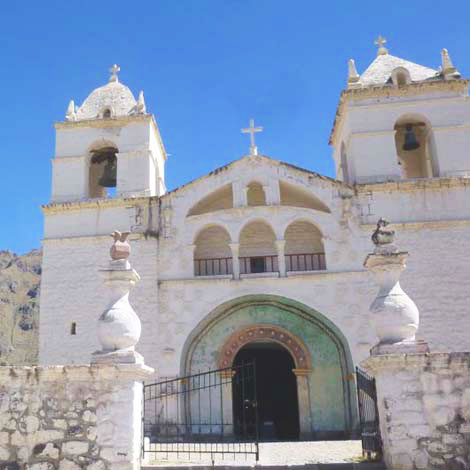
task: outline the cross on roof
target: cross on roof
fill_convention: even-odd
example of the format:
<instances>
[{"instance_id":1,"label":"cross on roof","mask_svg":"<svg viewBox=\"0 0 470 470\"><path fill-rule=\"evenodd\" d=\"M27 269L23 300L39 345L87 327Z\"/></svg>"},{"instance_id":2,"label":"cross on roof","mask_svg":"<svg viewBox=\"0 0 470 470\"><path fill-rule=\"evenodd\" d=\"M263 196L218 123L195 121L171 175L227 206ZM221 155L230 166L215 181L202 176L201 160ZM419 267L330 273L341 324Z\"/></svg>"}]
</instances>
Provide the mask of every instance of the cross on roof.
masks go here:
<instances>
[{"instance_id":1,"label":"cross on roof","mask_svg":"<svg viewBox=\"0 0 470 470\"><path fill-rule=\"evenodd\" d=\"M263 127L255 127L254 123L254 119L250 119L250 127L248 128L242 128L241 131L243 133L249 133L250 135L250 155L257 155L258 153L257 147L255 144L255 133L263 131Z\"/></svg>"},{"instance_id":2,"label":"cross on roof","mask_svg":"<svg viewBox=\"0 0 470 470\"><path fill-rule=\"evenodd\" d=\"M120 67L116 64L114 64L110 69L111 75L109 81L112 82L116 82L118 81L118 77L117 75L120 70Z\"/></svg>"},{"instance_id":3,"label":"cross on roof","mask_svg":"<svg viewBox=\"0 0 470 470\"><path fill-rule=\"evenodd\" d=\"M384 46L384 45L387 41L386 38L385 38L380 35L379 35L377 39L375 40L374 44L378 46L379 46L378 53L378 55L384 55L388 53L388 51Z\"/></svg>"}]
</instances>

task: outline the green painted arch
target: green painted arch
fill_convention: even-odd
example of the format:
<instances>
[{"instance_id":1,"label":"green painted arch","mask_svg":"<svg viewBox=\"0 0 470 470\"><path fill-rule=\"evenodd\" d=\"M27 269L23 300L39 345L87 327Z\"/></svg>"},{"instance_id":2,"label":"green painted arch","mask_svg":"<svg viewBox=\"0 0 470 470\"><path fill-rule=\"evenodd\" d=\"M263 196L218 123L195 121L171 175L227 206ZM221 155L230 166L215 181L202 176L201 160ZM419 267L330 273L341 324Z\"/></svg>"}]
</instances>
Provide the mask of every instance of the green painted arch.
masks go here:
<instances>
[{"instance_id":1,"label":"green painted arch","mask_svg":"<svg viewBox=\"0 0 470 470\"><path fill-rule=\"evenodd\" d=\"M221 333L217 328L229 322L240 312L250 310L254 311L281 312L272 317L273 324L289 329L289 320L293 329L292 333L298 335L312 352L313 374L315 373L316 358L313 350L315 345L310 344L304 333L305 325L309 325L317 331L321 331L322 338L328 338L330 346L325 347L326 353L323 361L329 362L328 353L331 357L337 354L339 371L330 387L341 387L344 413L344 431L351 433L357 428L356 392L354 383L351 379L354 369L352 358L347 339L337 326L323 314L300 302L282 296L264 295L249 295L236 298L219 305L202 320L196 326L185 341L181 356L180 368L182 376L190 374L198 371L193 364L193 356L199 355L202 348L206 358L212 357L213 360L206 361L201 370L208 368L216 368L218 347L212 341L216 342ZM270 323L270 318L263 318L263 323ZM249 319L245 317L243 325L248 325ZM315 388L314 375L312 375L312 387ZM330 345L334 345L335 353ZM316 390L312 390L313 397ZM331 380L328 376L325 381Z\"/></svg>"}]
</instances>

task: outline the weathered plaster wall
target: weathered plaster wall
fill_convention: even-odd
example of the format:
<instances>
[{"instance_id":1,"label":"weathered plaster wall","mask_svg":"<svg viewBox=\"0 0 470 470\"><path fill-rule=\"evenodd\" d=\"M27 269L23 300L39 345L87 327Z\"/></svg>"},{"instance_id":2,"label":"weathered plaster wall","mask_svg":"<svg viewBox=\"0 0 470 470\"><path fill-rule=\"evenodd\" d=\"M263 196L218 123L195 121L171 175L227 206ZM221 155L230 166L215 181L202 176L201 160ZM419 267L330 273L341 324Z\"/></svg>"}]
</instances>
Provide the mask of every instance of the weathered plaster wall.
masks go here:
<instances>
[{"instance_id":1,"label":"weathered plaster wall","mask_svg":"<svg viewBox=\"0 0 470 470\"><path fill-rule=\"evenodd\" d=\"M374 356L367 360L364 364L376 378L381 432L384 445L384 454L387 468L401 470L425 470L463 469L470 467L470 353L434 353L422 354Z\"/></svg>"},{"instance_id":2,"label":"weathered plaster wall","mask_svg":"<svg viewBox=\"0 0 470 470\"><path fill-rule=\"evenodd\" d=\"M0 468L16 469L25 468L32 470L110 470L116 468L135 469L140 457L142 385L139 381L145 376L139 376L141 366L125 365L102 365L98 366L16 367L0 367Z\"/></svg>"}]
</instances>

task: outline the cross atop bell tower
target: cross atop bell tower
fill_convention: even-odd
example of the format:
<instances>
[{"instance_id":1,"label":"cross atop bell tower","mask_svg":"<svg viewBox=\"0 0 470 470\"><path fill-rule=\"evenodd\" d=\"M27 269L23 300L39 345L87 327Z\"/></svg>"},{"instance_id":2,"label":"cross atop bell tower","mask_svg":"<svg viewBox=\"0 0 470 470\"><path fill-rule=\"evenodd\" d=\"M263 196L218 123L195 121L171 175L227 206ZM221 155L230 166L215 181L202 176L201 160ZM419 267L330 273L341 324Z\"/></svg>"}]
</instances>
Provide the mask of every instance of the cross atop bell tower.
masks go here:
<instances>
[{"instance_id":1,"label":"cross atop bell tower","mask_svg":"<svg viewBox=\"0 0 470 470\"><path fill-rule=\"evenodd\" d=\"M377 39L375 40L374 44L378 46L377 56L378 55L387 55L388 53L388 48L387 50L384 46L387 42L386 38L385 38L380 35L379 35Z\"/></svg>"},{"instance_id":2,"label":"cross atop bell tower","mask_svg":"<svg viewBox=\"0 0 470 470\"><path fill-rule=\"evenodd\" d=\"M118 82L118 72L120 72L120 67L116 64L114 64L110 69L111 77L110 75L109 82Z\"/></svg>"}]
</instances>

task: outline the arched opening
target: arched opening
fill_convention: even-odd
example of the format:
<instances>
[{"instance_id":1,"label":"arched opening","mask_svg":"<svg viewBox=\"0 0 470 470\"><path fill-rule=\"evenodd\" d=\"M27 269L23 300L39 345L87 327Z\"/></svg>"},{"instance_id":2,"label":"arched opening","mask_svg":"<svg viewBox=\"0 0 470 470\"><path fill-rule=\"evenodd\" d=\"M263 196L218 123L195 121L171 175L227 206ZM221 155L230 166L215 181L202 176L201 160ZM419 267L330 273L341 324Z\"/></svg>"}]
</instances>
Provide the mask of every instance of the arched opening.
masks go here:
<instances>
[{"instance_id":1,"label":"arched opening","mask_svg":"<svg viewBox=\"0 0 470 470\"><path fill-rule=\"evenodd\" d=\"M411 78L409 70L404 67L398 67L393 70L391 75L392 81L395 86L401 87L411 83Z\"/></svg>"},{"instance_id":2,"label":"arched opening","mask_svg":"<svg viewBox=\"0 0 470 470\"><path fill-rule=\"evenodd\" d=\"M231 250L229 245L230 241L230 236L224 228L219 226L209 226L201 231L198 235L195 241L194 258L194 272L195 276L211 276L232 274L232 257Z\"/></svg>"},{"instance_id":3,"label":"arched opening","mask_svg":"<svg viewBox=\"0 0 470 470\"><path fill-rule=\"evenodd\" d=\"M91 150L91 154L89 166L89 187L88 196L91 198L112 197L116 195L117 175L117 157L118 149L112 146L99 147L101 148Z\"/></svg>"},{"instance_id":4,"label":"arched opening","mask_svg":"<svg viewBox=\"0 0 470 470\"><path fill-rule=\"evenodd\" d=\"M295 367L294 361L288 350L278 343L269 341L249 343L240 349L236 355L234 361L234 367L255 363L253 376L235 377L232 383L234 427L235 433L241 437L249 437L256 428L254 405L257 409L259 438L266 441L275 440L297 440L299 436L299 416L298 395L296 377L293 371ZM236 368L241 372L243 369Z\"/></svg>"},{"instance_id":5,"label":"arched opening","mask_svg":"<svg viewBox=\"0 0 470 470\"><path fill-rule=\"evenodd\" d=\"M322 240L322 235L319 229L309 222L305 221L297 221L290 224L285 231L284 239L286 240L285 248L286 266L286 271L313 271L326 269L326 263L325 252Z\"/></svg>"},{"instance_id":6,"label":"arched opening","mask_svg":"<svg viewBox=\"0 0 470 470\"><path fill-rule=\"evenodd\" d=\"M404 116L398 120L394 127L395 131L395 141L398 158L398 162L401 167L402 178L406 179L425 178L430 178L439 174L436 157L434 153L432 130L428 122L419 116L410 115Z\"/></svg>"},{"instance_id":7,"label":"arched opening","mask_svg":"<svg viewBox=\"0 0 470 470\"><path fill-rule=\"evenodd\" d=\"M104 119L108 119L111 118L111 110L108 108L107 108L103 111L102 115Z\"/></svg>"},{"instance_id":8,"label":"arched opening","mask_svg":"<svg viewBox=\"0 0 470 470\"><path fill-rule=\"evenodd\" d=\"M276 237L271 227L265 221L254 221L247 224L240 233L239 244L240 274L251 274L269 272L278 272L278 262L277 251L275 243Z\"/></svg>"},{"instance_id":9,"label":"arched opening","mask_svg":"<svg viewBox=\"0 0 470 470\"><path fill-rule=\"evenodd\" d=\"M216 211L221 210L233 208L233 194L232 185L228 184L218 189L202 199L193 206L188 213L187 216L193 216Z\"/></svg>"},{"instance_id":10,"label":"arched opening","mask_svg":"<svg viewBox=\"0 0 470 470\"><path fill-rule=\"evenodd\" d=\"M247 187L247 206L262 206L266 205L266 199L264 189L261 184L256 182L251 182Z\"/></svg>"},{"instance_id":11,"label":"arched opening","mask_svg":"<svg viewBox=\"0 0 470 470\"><path fill-rule=\"evenodd\" d=\"M223 303L207 315L193 330L186 340L181 354L181 376L196 374L200 371L232 368L239 352L253 347L258 348L263 342L268 351L287 350L296 367L292 371L296 377L300 439L350 439L357 429L358 422L354 381L351 380L354 368L347 339L329 319L317 311L303 304L288 298L272 295L247 295ZM224 396L224 419L235 425L232 386L231 382ZM282 406L291 407L285 401ZM264 429L269 430L270 424Z\"/></svg>"}]
</instances>

